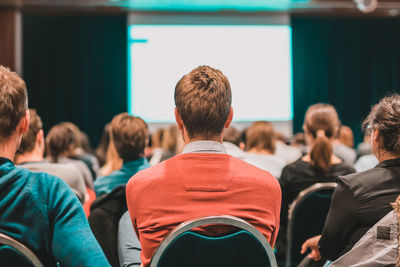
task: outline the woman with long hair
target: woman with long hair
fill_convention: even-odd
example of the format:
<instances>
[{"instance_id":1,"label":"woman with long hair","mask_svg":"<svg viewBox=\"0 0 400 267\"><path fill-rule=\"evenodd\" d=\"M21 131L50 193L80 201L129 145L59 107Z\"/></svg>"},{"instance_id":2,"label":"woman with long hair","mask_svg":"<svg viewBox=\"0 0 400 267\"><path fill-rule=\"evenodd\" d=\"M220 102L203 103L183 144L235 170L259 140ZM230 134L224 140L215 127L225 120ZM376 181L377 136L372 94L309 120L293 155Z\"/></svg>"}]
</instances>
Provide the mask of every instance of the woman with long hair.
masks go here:
<instances>
[{"instance_id":1,"label":"woman with long hair","mask_svg":"<svg viewBox=\"0 0 400 267\"><path fill-rule=\"evenodd\" d=\"M288 216L288 208L290 203L297 197L300 192L316 183L331 182L335 182L340 175L344 175L356 172L353 168L344 162L340 158L333 154L333 148L332 144L338 132L340 123L338 115L335 109L332 105L319 103L309 107L306 113L303 128L310 150L307 154L293 163L288 165L283 169L280 180L282 195L281 220L280 229L277 242L278 258L283 258L286 250L286 232Z\"/></svg>"}]
</instances>

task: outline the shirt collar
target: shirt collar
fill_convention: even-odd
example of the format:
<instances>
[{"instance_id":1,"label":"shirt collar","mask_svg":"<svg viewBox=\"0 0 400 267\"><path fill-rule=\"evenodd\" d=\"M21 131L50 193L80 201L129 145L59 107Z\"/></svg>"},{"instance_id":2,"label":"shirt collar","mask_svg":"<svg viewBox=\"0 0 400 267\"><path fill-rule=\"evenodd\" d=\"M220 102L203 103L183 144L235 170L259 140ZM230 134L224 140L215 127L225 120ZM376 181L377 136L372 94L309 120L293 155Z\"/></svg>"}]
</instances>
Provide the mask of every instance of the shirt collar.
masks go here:
<instances>
[{"instance_id":1,"label":"shirt collar","mask_svg":"<svg viewBox=\"0 0 400 267\"><path fill-rule=\"evenodd\" d=\"M380 162L377 166L378 167L388 167L393 166L400 165L400 158L394 158L396 159L391 159Z\"/></svg>"},{"instance_id":2,"label":"shirt collar","mask_svg":"<svg viewBox=\"0 0 400 267\"><path fill-rule=\"evenodd\" d=\"M182 152L182 154L191 153L224 153L226 154L227 152L225 148L221 143L213 141L203 140L205 141L195 141L190 143L185 146Z\"/></svg>"},{"instance_id":3,"label":"shirt collar","mask_svg":"<svg viewBox=\"0 0 400 267\"><path fill-rule=\"evenodd\" d=\"M130 168L130 169L132 168L136 168L141 166L144 165L148 164L148 163L147 159L143 157L144 158L140 158L136 160L125 162L123 163L123 167Z\"/></svg>"}]
</instances>

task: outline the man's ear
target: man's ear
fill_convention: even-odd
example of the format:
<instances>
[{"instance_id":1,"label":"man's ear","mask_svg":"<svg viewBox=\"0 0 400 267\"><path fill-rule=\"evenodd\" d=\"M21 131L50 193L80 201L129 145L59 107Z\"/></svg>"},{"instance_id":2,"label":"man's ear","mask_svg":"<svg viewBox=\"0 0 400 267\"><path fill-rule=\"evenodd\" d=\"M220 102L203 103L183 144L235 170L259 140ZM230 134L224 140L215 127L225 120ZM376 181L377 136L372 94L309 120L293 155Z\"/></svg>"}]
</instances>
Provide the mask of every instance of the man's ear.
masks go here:
<instances>
[{"instance_id":1,"label":"man's ear","mask_svg":"<svg viewBox=\"0 0 400 267\"><path fill-rule=\"evenodd\" d=\"M224 126L224 128L228 129L230 127L233 117L233 109L231 106L230 110L227 120Z\"/></svg>"},{"instance_id":2,"label":"man's ear","mask_svg":"<svg viewBox=\"0 0 400 267\"><path fill-rule=\"evenodd\" d=\"M27 110L24 115L21 119L19 124L20 124L19 130L21 135L27 132L29 128L30 116L29 110Z\"/></svg>"},{"instance_id":3,"label":"man's ear","mask_svg":"<svg viewBox=\"0 0 400 267\"><path fill-rule=\"evenodd\" d=\"M174 109L175 115L175 119L179 130L183 130L183 122L179 113L176 107L175 106L175 111Z\"/></svg>"}]
</instances>

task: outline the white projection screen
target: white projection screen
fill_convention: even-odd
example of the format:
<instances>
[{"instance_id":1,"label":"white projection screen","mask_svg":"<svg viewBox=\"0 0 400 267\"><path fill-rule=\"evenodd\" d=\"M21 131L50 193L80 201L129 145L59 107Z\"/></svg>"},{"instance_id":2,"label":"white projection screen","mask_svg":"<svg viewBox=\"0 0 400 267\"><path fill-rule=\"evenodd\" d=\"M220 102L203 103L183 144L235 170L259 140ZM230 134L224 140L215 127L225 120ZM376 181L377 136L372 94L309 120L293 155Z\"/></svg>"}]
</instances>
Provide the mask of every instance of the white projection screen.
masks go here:
<instances>
[{"instance_id":1,"label":"white projection screen","mask_svg":"<svg viewBox=\"0 0 400 267\"><path fill-rule=\"evenodd\" d=\"M264 120L284 122L292 122L292 66L291 43L291 28L289 23L272 23L268 21L251 18L230 18L213 22L211 17L206 25L203 18L192 19L170 16L166 19L160 18L153 19L146 17L137 19L137 15L131 15L128 31L129 77L128 85L129 104L129 113L142 117L148 123L169 123L174 121L174 91L176 83L181 77L200 65L207 65L221 70L229 79L232 90L232 106L234 110L234 122L249 122L257 120Z\"/></svg>"}]
</instances>

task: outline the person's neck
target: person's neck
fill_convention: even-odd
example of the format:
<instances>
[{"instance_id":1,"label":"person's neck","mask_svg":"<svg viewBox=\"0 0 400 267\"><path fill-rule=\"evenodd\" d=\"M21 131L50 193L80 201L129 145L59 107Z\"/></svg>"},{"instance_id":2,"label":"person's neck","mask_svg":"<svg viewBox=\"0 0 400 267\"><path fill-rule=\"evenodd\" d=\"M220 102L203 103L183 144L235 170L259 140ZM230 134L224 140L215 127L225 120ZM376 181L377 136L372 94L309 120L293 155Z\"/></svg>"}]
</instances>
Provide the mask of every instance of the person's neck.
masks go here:
<instances>
[{"instance_id":1,"label":"person's neck","mask_svg":"<svg viewBox=\"0 0 400 267\"><path fill-rule=\"evenodd\" d=\"M42 152L37 150L37 149L32 150L34 151L29 152L19 155L17 155L16 160L16 162L17 164L29 162L40 162L44 160Z\"/></svg>"},{"instance_id":2,"label":"person's neck","mask_svg":"<svg viewBox=\"0 0 400 267\"><path fill-rule=\"evenodd\" d=\"M222 144L223 142L223 136L221 135L222 136L218 136L210 138L209 137L207 138L200 137L190 138L187 136L185 136L184 141L184 145L186 145L193 142L198 141L212 141L217 142Z\"/></svg>"},{"instance_id":3,"label":"person's neck","mask_svg":"<svg viewBox=\"0 0 400 267\"><path fill-rule=\"evenodd\" d=\"M379 162L382 162L388 160L395 159L400 157L400 155L395 154L387 152L383 152L385 153L378 153L381 155L377 155L377 158Z\"/></svg>"},{"instance_id":4,"label":"person's neck","mask_svg":"<svg viewBox=\"0 0 400 267\"><path fill-rule=\"evenodd\" d=\"M20 142L18 140L16 135L12 135L12 136L8 138L8 139L1 143L0 144L0 157L10 159L8 160L14 161L15 154L18 148Z\"/></svg>"}]
</instances>

